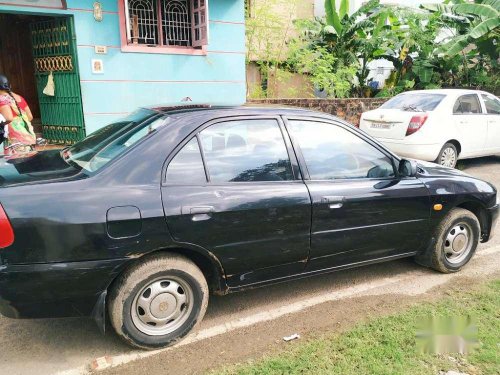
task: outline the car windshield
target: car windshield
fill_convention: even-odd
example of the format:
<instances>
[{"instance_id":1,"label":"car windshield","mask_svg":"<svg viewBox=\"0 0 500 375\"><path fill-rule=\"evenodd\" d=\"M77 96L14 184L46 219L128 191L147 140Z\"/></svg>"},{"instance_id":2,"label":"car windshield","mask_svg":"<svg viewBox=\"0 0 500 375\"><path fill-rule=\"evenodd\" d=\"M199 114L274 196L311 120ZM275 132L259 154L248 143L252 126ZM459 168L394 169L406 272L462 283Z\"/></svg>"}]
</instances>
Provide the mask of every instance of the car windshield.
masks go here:
<instances>
[{"instance_id":1,"label":"car windshield","mask_svg":"<svg viewBox=\"0 0 500 375\"><path fill-rule=\"evenodd\" d=\"M96 172L110 162L115 159L133 145L157 129L166 120L157 112L146 109L139 109L123 119L108 125L96 131L83 140L68 148L61 151L61 155L65 161L72 165L77 166L89 172Z\"/></svg>"},{"instance_id":2,"label":"car windshield","mask_svg":"<svg viewBox=\"0 0 500 375\"><path fill-rule=\"evenodd\" d=\"M433 111L439 104L443 99L446 96L442 94L413 93L409 92L411 93L400 94L383 104L380 108L387 109L398 109L406 111L412 111L416 112L423 111Z\"/></svg>"}]
</instances>

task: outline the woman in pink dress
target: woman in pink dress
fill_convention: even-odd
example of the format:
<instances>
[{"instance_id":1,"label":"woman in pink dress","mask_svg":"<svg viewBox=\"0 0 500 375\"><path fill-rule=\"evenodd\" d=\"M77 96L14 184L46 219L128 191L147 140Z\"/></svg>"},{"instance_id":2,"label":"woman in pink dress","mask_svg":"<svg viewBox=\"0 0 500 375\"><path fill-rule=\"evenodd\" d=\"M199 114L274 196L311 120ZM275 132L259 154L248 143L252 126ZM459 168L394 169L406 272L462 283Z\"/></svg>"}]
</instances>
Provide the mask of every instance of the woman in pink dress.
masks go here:
<instances>
[{"instance_id":1,"label":"woman in pink dress","mask_svg":"<svg viewBox=\"0 0 500 375\"><path fill-rule=\"evenodd\" d=\"M31 123L33 117L30 109L24 98L17 94L12 92L10 84L8 80L4 75L0 74L0 113L5 119L8 125L6 137L4 144L5 154L21 153L31 151L36 142L36 136ZM22 144L18 147L8 147L15 144Z\"/></svg>"}]
</instances>

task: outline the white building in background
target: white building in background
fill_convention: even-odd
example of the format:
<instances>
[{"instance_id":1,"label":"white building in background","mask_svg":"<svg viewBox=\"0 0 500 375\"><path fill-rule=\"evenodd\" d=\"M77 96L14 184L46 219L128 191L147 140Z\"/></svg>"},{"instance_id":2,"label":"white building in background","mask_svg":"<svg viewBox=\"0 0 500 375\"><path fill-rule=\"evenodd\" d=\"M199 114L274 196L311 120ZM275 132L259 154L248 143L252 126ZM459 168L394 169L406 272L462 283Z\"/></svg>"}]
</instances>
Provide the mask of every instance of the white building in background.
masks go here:
<instances>
[{"instance_id":1,"label":"white building in background","mask_svg":"<svg viewBox=\"0 0 500 375\"><path fill-rule=\"evenodd\" d=\"M368 79L379 83L379 88L383 87L384 82L389 76L394 67L391 61L380 59L371 62L368 64L370 72ZM403 6L415 8L419 8L423 4L442 3L444 0L380 0L380 3L386 5ZM324 0L315 0L314 7L314 13L315 17L325 17L325 13ZM350 12L351 14L358 10L361 6L367 2L367 0L350 0ZM337 6L340 6L340 0L336 0Z\"/></svg>"}]
</instances>

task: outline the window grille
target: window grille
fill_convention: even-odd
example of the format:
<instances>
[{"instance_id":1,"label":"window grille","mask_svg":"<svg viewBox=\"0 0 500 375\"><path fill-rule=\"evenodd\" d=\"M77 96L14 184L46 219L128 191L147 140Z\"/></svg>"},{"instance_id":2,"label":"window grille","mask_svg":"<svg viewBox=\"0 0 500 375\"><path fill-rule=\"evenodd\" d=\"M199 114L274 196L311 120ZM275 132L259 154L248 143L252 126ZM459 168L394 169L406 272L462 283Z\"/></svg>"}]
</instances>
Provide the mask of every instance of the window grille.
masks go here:
<instances>
[{"instance_id":1,"label":"window grille","mask_svg":"<svg viewBox=\"0 0 500 375\"><path fill-rule=\"evenodd\" d=\"M155 45L159 43L158 36L158 28L157 30L158 21L156 4L156 0L129 0L128 4L132 41L135 44L150 44Z\"/></svg>"},{"instance_id":2,"label":"window grille","mask_svg":"<svg viewBox=\"0 0 500 375\"><path fill-rule=\"evenodd\" d=\"M208 44L208 11L207 0L124 0L125 4L125 18L127 26L127 38L129 43L156 46L171 46L194 47L201 47Z\"/></svg>"},{"instance_id":3,"label":"window grille","mask_svg":"<svg viewBox=\"0 0 500 375\"><path fill-rule=\"evenodd\" d=\"M190 6L188 0L162 0L162 28L164 45L189 46L191 45L191 25Z\"/></svg>"}]
</instances>

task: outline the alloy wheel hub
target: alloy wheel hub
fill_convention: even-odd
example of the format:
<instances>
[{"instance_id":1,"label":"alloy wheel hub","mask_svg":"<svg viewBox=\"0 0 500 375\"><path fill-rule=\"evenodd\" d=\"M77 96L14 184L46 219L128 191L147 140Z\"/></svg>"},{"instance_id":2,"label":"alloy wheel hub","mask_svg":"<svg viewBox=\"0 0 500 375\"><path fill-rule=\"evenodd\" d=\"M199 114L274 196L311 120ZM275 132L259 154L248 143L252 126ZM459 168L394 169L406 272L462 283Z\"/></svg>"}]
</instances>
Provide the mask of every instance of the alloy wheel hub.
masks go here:
<instances>
[{"instance_id":1,"label":"alloy wheel hub","mask_svg":"<svg viewBox=\"0 0 500 375\"><path fill-rule=\"evenodd\" d=\"M455 151L451 148L446 148L443 152L443 154L441 158L441 164L445 166L451 167L455 165L456 159Z\"/></svg>"}]
</instances>

